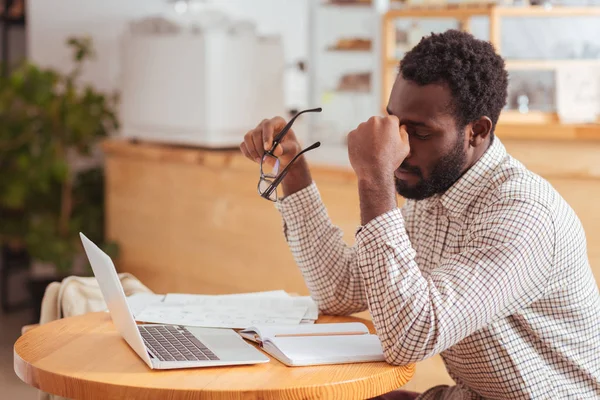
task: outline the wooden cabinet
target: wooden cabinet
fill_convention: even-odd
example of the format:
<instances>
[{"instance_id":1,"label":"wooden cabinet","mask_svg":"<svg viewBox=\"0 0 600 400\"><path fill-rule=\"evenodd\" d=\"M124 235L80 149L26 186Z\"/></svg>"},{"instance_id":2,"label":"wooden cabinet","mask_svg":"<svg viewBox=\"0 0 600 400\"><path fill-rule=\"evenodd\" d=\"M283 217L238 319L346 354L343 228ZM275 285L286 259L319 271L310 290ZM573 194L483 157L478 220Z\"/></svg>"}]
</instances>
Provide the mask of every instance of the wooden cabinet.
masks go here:
<instances>
[{"instance_id":1,"label":"wooden cabinet","mask_svg":"<svg viewBox=\"0 0 600 400\"><path fill-rule=\"evenodd\" d=\"M283 236L281 219L273 203L262 198L256 192L260 168L233 151L212 151L145 144L134 144L115 140L105 142L107 191L107 235L118 241L123 251L117 267L121 270L133 273L155 292L223 293L278 289L307 295L307 290L293 260ZM314 168L314 177L320 184L325 202L329 205L332 218L341 225L350 241L359 219L358 196L352 175L349 171L326 168Z\"/></svg>"}]
</instances>

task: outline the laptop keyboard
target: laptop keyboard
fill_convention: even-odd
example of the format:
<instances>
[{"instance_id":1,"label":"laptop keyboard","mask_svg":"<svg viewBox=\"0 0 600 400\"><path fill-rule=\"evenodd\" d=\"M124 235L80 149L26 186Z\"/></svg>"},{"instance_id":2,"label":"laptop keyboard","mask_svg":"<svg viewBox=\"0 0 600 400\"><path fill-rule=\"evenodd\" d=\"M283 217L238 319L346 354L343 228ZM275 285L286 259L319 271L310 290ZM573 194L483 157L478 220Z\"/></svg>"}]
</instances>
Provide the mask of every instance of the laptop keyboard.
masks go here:
<instances>
[{"instance_id":1,"label":"laptop keyboard","mask_svg":"<svg viewBox=\"0 0 600 400\"><path fill-rule=\"evenodd\" d=\"M160 361L191 361L218 360L220 359L183 326L150 326L138 326L140 332L145 344Z\"/></svg>"}]
</instances>

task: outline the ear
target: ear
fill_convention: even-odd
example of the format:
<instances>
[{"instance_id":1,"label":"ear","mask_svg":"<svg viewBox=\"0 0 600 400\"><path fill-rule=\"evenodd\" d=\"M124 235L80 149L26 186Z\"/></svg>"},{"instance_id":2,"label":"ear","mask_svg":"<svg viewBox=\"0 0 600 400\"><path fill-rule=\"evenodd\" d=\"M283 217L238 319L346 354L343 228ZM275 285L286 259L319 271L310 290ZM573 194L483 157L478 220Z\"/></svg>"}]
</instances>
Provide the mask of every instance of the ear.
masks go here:
<instances>
[{"instance_id":1,"label":"ear","mask_svg":"<svg viewBox=\"0 0 600 400\"><path fill-rule=\"evenodd\" d=\"M469 143L471 147L477 147L484 143L491 133L492 127L492 123L491 119L485 116L483 116L469 124L470 128L468 132L469 136Z\"/></svg>"}]
</instances>

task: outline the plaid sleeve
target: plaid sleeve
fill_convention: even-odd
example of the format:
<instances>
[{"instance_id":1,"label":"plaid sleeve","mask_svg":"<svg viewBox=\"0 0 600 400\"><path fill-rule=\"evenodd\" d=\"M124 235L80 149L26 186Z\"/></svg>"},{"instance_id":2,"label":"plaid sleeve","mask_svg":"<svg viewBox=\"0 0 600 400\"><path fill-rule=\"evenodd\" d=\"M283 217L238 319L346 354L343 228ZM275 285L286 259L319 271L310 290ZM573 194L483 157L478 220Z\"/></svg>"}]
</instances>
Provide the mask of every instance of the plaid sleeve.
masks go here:
<instances>
[{"instance_id":1,"label":"plaid sleeve","mask_svg":"<svg viewBox=\"0 0 600 400\"><path fill-rule=\"evenodd\" d=\"M348 246L343 240L343 233L339 228L333 225L322 202L318 189L314 183L308 187L281 200L276 205L283 218L285 236L294 258L301 271L312 297L319 306L320 311L327 314L346 315L367 310L363 282L358 271L356 252L355 248Z\"/></svg>"},{"instance_id":2,"label":"plaid sleeve","mask_svg":"<svg viewBox=\"0 0 600 400\"><path fill-rule=\"evenodd\" d=\"M393 210L370 221L357 235L358 266L364 280L367 302L388 362L400 365L420 361L443 351L497 319L505 317L542 297L549 278L554 252L554 228L551 212L535 202L509 199L490 206L472 223L468 243L462 252L448 255L428 276L424 276L416 262L416 254L405 231L403 218L400 209Z\"/></svg>"}]
</instances>

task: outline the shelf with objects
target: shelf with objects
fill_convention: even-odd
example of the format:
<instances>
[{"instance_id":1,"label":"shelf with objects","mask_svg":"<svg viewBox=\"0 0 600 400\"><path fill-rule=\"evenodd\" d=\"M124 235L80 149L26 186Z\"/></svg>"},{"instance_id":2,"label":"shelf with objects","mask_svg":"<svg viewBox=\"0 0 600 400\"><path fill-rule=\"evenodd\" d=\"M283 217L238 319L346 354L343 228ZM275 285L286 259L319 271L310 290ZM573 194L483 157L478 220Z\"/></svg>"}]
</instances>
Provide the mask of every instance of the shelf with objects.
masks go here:
<instances>
[{"instance_id":1,"label":"shelf with objects","mask_svg":"<svg viewBox=\"0 0 600 400\"><path fill-rule=\"evenodd\" d=\"M14 312L32 306L28 293L28 273L30 262L29 256L25 250L23 244L16 241L0 241L0 310L4 313ZM0 70L3 76L7 75L11 67L25 56L25 7L24 0L4 0L3 4L0 4L0 25L1 35ZM6 208L0 207L0 222L10 211ZM15 35L20 36L15 39Z\"/></svg>"},{"instance_id":2,"label":"shelf with objects","mask_svg":"<svg viewBox=\"0 0 600 400\"><path fill-rule=\"evenodd\" d=\"M585 43L577 53L570 44L557 45L556 50L542 58L524 57L509 48L516 42L505 43L503 25L512 23L511 27L522 25L524 20L528 24L563 21L572 24L584 18L595 30L600 26L600 6L555 6L548 3L541 5L515 5L460 3L434 6L419 6L411 5L389 10L382 16L381 79L381 92L380 107L384 110L403 54L418 43L423 31L418 29L419 23L432 19L448 21L451 27L472 33L476 36L490 41L498 52L503 55L510 78L507 106L503 111L498 124L499 136L520 138L581 139L600 139L600 45ZM403 30L398 28L399 24L409 21L410 29ZM478 22L479 34L473 31L474 22Z\"/></svg>"},{"instance_id":3,"label":"shelf with objects","mask_svg":"<svg viewBox=\"0 0 600 400\"><path fill-rule=\"evenodd\" d=\"M323 113L307 116L309 123L305 140L310 142L321 141L322 148L306 157L318 163L348 166L346 136L353 129L373 115L378 114L379 100L379 55L381 26L381 17L388 8L389 1L343 0L310 0L309 35L310 64L308 69L309 75L309 103L323 108Z\"/></svg>"}]
</instances>

